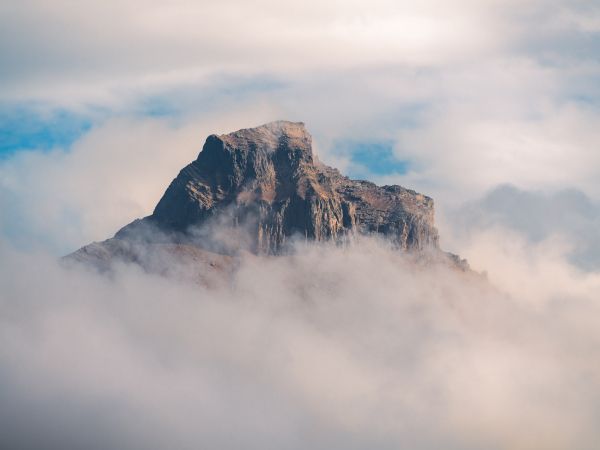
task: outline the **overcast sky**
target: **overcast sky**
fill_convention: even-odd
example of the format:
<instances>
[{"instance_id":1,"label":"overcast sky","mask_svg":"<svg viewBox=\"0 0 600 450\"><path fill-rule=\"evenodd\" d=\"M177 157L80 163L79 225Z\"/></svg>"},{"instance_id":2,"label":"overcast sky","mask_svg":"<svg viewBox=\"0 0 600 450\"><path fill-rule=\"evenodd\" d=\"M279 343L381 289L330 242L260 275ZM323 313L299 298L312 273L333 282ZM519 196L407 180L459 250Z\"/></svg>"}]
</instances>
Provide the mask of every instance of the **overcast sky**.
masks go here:
<instances>
[{"instance_id":1,"label":"overcast sky","mask_svg":"<svg viewBox=\"0 0 600 450\"><path fill-rule=\"evenodd\" d=\"M91 2L5 1L0 8L0 150L11 155L23 148L68 150L86 135L116 119L161 119L175 132L182 126L196 126L195 150L201 147L205 124L211 123L212 131L228 131L279 118L305 121L315 136L322 158L361 175L402 182L431 192L451 190L464 197L499 183L514 183L521 187L558 188L569 184L598 197L598 115L600 63L600 6L594 1L526 0L464 0L408 2L401 1L287 2L264 0L250 2L231 0L216 2L192 1L153 2L138 0ZM407 173L370 173L370 160L353 161L352 150L371 142L386 143L395 158L409 163Z\"/></svg>"},{"instance_id":2,"label":"overcast sky","mask_svg":"<svg viewBox=\"0 0 600 450\"><path fill-rule=\"evenodd\" d=\"M60 254L113 234L123 224L149 213L181 166L194 159L208 134L227 132L277 119L304 121L313 135L315 151L323 161L352 176L387 184L398 183L432 196L436 200L438 221L448 246L454 248L456 210L469 201L472 207L500 186L509 185L538 199L566 190L587 198L590 211L597 211L600 194L600 4L592 1L531 0L374 1L370 2L192 1L153 2L140 0L91 2L25 0L4 2L0 8L0 61L0 232L4 241L20 247L41 248ZM509 207L538 212L500 188L495 194L510 196ZM583 226L597 243L595 219ZM564 220L558 231L562 234L570 232Z\"/></svg>"}]
</instances>

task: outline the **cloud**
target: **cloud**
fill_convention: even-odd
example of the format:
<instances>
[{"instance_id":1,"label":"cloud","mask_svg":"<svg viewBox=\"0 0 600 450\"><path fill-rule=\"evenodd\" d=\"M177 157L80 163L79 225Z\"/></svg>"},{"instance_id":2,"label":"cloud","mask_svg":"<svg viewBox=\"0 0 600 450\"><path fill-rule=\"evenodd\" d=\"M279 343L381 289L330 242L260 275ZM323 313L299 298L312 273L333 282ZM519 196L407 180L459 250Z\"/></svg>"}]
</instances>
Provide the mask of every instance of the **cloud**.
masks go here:
<instances>
[{"instance_id":1,"label":"cloud","mask_svg":"<svg viewBox=\"0 0 600 450\"><path fill-rule=\"evenodd\" d=\"M394 182L412 186L429 193L436 198L455 205L465 200L477 198L484 192L499 184L508 183L527 189L559 189L563 187L576 187L598 199L598 157L595 149L600 142L597 130L598 112L592 107L573 101L560 101L561 75L554 70L516 61L497 61L484 70L451 72L445 77L451 89L440 92L438 104L425 110L417 126L398 128L395 154L398 159L410 161L412 170L402 176L379 178L381 182Z\"/></svg>"},{"instance_id":2,"label":"cloud","mask_svg":"<svg viewBox=\"0 0 600 450\"><path fill-rule=\"evenodd\" d=\"M202 116L184 121L168 118L143 118L121 117L109 118L77 140L68 149L57 147L45 152L17 152L0 161L0 199L4 212L0 218L0 234L10 243L24 249L45 249L57 255L65 254L93 241L106 239L132 220L150 214L170 182L184 166L196 158L207 136L213 133L222 133L248 126L248 120L266 120L273 112L259 106L219 115L213 112L210 117Z\"/></svg>"},{"instance_id":3,"label":"cloud","mask_svg":"<svg viewBox=\"0 0 600 450\"><path fill-rule=\"evenodd\" d=\"M433 266L423 270L381 242L366 239L346 247L323 245L300 246L293 256L270 258L243 257L231 283L210 289L145 273L133 266L122 266L111 279L78 269L67 270L46 257L2 250L1 260L10 262L2 273L0 363L3 422L8 425L0 440L12 448L84 448L240 448L262 448L267 444L283 448L396 448L405 445L415 449L451 448L585 448L597 441L597 328L593 322L598 307L595 297L600 279L597 273L581 280L558 252L527 251L506 256L511 264L521 261L522 281L536 274L528 284L502 284L509 294L499 292L480 278ZM554 290L536 283L553 263L567 278L552 277ZM490 277L498 281L515 269L505 260L490 267Z\"/></svg>"},{"instance_id":4,"label":"cloud","mask_svg":"<svg viewBox=\"0 0 600 450\"><path fill-rule=\"evenodd\" d=\"M4 69L4 96L25 95L25 87L34 94L76 94L82 89L109 90L142 85L201 78L207 73L229 71L255 72L258 66L270 71L290 71L332 67L349 67L357 64L405 61L435 61L457 51L463 53L484 41L480 35L490 31L476 21L490 19L484 8L471 8L471 15L463 2L456 2L457 12L451 5L432 15L439 6L426 3L418 7L405 3L381 1L369 8L358 2L346 3L342 9L336 2L298 4L292 7L268 0L250 4L238 0L218 3L180 1L167 5L131 0L126 2L91 3L85 9L72 6L70 2L56 2L51 6L42 1L12 2L4 7L3 35L12 41L3 45L1 51L7 64ZM46 90L50 80L56 90L52 93Z\"/></svg>"},{"instance_id":5,"label":"cloud","mask_svg":"<svg viewBox=\"0 0 600 450\"><path fill-rule=\"evenodd\" d=\"M7 2L3 7L0 48L3 59L1 99L45 98L58 102L120 102L124 94L133 91L141 92L192 83L202 85L207 77L225 73L246 75L259 73L278 74L288 79L298 73L314 76L334 69L338 73L354 68L397 66L446 70L456 64L523 51L528 57L552 50L548 43L564 42L557 52L561 59L580 47L586 36L594 36L598 11L579 2L490 0L475 2L468 0L413 2L380 0L366 6L361 2L306 2L292 5L268 0L250 3L234 0L213 3L182 0L165 5L140 0L92 2L81 8L67 1L46 2L37 0ZM598 42L592 39L587 55L592 58ZM534 20L541 35L532 33L530 25Z\"/></svg>"},{"instance_id":6,"label":"cloud","mask_svg":"<svg viewBox=\"0 0 600 450\"><path fill-rule=\"evenodd\" d=\"M583 269L593 270L599 268L600 242L599 226L600 214L600 206L580 191L573 189L565 189L554 192L532 191L525 191L509 185L504 185L493 189L480 199L470 202L449 213L445 220L449 225L448 232L457 236L463 240L482 231L497 228L508 231L508 236L520 235L528 242L538 244L547 240L564 241L558 248L566 246L565 250L569 253L571 262Z\"/></svg>"},{"instance_id":7,"label":"cloud","mask_svg":"<svg viewBox=\"0 0 600 450\"><path fill-rule=\"evenodd\" d=\"M499 183L510 183L528 189L557 189L572 185L597 199L597 131L600 69L596 58L599 34L594 25L600 11L590 3L547 0L474 2L467 0L413 2L379 1L367 6L360 2L305 2L295 5L267 0L250 3L231 0L217 4L182 0L165 5L135 0L124 2L92 2L84 9L63 1L48 3L32 0L6 3L2 17L0 52L4 60L0 101L16 110L31 103L46 108L80 112L103 111L103 119L90 125L97 128L106 118L127 117L139 122L149 116L175 120L182 127L193 126L212 131L202 125L207 118L248 126L281 118L304 121L313 132L320 159L345 171L353 171L353 156L339 148L338 142L395 142L396 163L410 166L408 173L374 173L360 170L360 175L384 183L400 183L434 196L440 203L477 197ZM260 110L258 117L249 112L244 122L235 119L252 110ZM376 167L376 154L364 167Z\"/></svg>"},{"instance_id":8,"label":"cloud","mask_svg":"<svg viewBox=\"0 0 600 450\"><path fill-rule=\"evenodd\" d=\"M44 246L59 252L65 252L84 241L97 240L111 235L130 218L149 213L162 192L163 188L199 147L200 138L195 139L195 130L170 128L157 121L140 122L116 119L89 133L75 143L69 152L58 148L45 153L21 152L2 162L0 169L0 200L6 212L0 220L4 235L11 236L12 241L23 246Z\"/></svg>"}]
</instances>

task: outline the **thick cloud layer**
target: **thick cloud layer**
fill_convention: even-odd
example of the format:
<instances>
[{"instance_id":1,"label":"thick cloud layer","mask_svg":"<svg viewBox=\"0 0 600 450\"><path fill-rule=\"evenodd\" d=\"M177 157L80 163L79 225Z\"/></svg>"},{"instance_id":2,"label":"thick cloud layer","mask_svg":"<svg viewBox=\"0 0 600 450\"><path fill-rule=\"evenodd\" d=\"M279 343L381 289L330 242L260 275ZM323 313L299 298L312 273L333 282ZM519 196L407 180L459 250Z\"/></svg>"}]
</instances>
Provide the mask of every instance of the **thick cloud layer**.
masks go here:
<instances>
[{"instance_id":1,"label":"thick cloud layer","mask_svg":"<svg viewBox=\"0 0 600 450\"><path fill-rule=\"evenodd\" d=\"M144 273L136 267L123 266L110 278L83 270L62 268L51 258L2 251L1 260L10 262L1 274L0 394L2 398L2 445L11 448L301 448L450 448L546 449L591 448L600 437L597 428L600 385L596 293L600 287L600 274L578 272L555 253L531 253L519 266L523 273L519 284L507 285L509 295L480 277L435 266L416 266L382 242L365 239L347 247L301 245L294 256L263 259L245 256L233 280L225 286L210 289ZM545 289L533 276L541 263L554 267L553 280L561 289ZM519 263L522 253L488 268L494 279L502 280L507 263Z\"/></svg>"},{"instance_id":2,"label":"thick cloud layer","mask_svg":"<svg viewBox=\"0 0 600 450\"><path fill-rule=\"evenodd\" d=\"M531 0L488 0L476 2L465 0L411 2L379 0L370 3L329 1L293 3L263 0L250 3L237 0L214 2L179 0L166 5L142 0L88 2L85 7L66 1L6 1L2 8L0 50L4 60L0 98L51 97L64 101L73 99L118 100L119 94L134 87L144 89L199 81L213 73L278 73L389 65L437 67L504 53L539 55L550 61L577 58L593 58L598 42L587 38L587 34L599 32L598 7L583 1Z\"/></svg>"}]
</instances>

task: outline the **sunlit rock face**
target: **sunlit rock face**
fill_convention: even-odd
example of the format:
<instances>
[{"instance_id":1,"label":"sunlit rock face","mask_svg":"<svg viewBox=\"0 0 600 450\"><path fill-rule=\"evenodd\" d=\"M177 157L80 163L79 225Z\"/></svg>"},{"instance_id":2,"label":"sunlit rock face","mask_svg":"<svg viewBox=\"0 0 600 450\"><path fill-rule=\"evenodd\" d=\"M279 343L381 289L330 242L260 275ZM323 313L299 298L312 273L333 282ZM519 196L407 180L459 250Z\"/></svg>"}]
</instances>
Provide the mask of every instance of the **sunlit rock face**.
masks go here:
<instances>
[{"instance_id":1,"label":"sunlit rock face","mask_svg":"<svg viewBox=\"0 0 600 450\"><path fill-rule=\"evenodd\" d=\"M407 252L442 256L456 265L462 262L457 258L439 251L437 230L434 226L434 206L431 198L400 186L379 186L367 181L352 180L318 161L312 150L312 139L302 122L277 121L254 128L241 130L225 135L212 135L208 137L197 159L185 167L171 183L151 215L135 221L121 229L112 240L86 247L72 255L76 260L96 260L95 255L102 254L104 266L114 252L121 259L126 259L128 243L147 245L165 244L190 245L220 254L234 255L242 249L257 254L282 254L293 240L343 242L359 235L384 236L394 247Z\"/></svg>"},{"instance_id":2,"label":"sunlit rock face","mask_svg":"<svg viewBox=\"0 0 600 450\"><path fill-rule=\"evenodd\" d=\"M285 245L287 240L294 235L317 241L342 239L352 233L380 233L390 238L398 247L407 250L437 247L438 235L433 223L433 199L399 186L379 187L367 181L355 181L341 175L337 170L320 163L313 154L311 137L303 123L277 121L256 128L240 130L230 134L209 136L197 159L184 168L170 185L151 216L144 219L165 232L185 234L190 230L219 215L227 218L224 226L244 225L251 236L251 249L257 253L278 253ZM120 231L116 237L123 237L133 233L140 223L136 222Z\"/></svg>"}]
</instances>

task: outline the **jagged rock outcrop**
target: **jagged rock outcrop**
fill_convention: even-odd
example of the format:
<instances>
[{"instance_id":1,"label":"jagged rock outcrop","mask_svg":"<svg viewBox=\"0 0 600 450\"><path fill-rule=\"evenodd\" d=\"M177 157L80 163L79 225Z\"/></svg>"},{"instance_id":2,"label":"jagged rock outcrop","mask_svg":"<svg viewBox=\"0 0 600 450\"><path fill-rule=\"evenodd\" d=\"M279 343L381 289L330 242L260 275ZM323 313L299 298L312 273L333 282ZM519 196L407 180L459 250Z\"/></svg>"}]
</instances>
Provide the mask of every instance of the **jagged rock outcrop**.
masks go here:
<instances>
[{"instance_id":1,"label":"jagged rock outcrop","mask_svg":"<svg viewBox=\"0 0 600 450\"><path fill-rule=\"evenodd\" d=\"M438 233L434 225L434 206L431 198L396 185L379 187L371 182L352 180L318 161L312 151L312 140L303 123L278 121L254 128L241 130L225 135L210 135L197 159L181 170L158 203L152 215L135 221L118 231L113 240L153 244L163 241L185 245L191 244L220 253L234 253L240 247L258 254L279 254L291 238L296 236L315 241L344 240L355 234L382 234L404 251L438 251ZM233 239L228 245L215 246L214 233L205 230L243 230L244 240Z\"/></svg>"}]
</instances>

